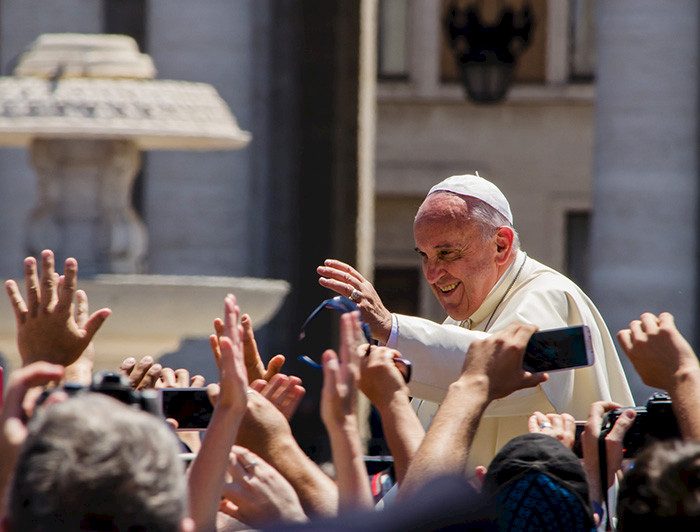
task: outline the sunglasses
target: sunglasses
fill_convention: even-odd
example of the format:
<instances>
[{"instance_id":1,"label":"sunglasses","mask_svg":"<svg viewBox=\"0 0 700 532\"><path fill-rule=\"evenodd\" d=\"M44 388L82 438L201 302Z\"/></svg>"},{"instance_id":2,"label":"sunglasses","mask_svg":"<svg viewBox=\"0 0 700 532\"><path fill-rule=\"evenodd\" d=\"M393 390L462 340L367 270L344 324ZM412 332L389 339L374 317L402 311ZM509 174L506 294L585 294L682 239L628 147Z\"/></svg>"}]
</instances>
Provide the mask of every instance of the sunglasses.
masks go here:
<instances>
[{"instance_id":1,"label":"sunglasses","mask_svg":"<svg viewBox=\"0 0 700 532\"><path fill-rule=\"evenodd\" d=\"M359 311L358 306L351 300L343 296L336 296L336 297L325 300L309 315L302 325L298 339L299 342L304 339L306 335L306 328L313 319L324 309L330 309L339 311L343 313ZM410 380L412 371L411 362L402 358L393 359L407 384ZM361 327L365 337L369 345L365 354L365 356L369 355L372 345L370 327L360 319ZM311 367L322 370L322 366L306 355L302 355L297 358Z\"/></svg>"}]
</instances>

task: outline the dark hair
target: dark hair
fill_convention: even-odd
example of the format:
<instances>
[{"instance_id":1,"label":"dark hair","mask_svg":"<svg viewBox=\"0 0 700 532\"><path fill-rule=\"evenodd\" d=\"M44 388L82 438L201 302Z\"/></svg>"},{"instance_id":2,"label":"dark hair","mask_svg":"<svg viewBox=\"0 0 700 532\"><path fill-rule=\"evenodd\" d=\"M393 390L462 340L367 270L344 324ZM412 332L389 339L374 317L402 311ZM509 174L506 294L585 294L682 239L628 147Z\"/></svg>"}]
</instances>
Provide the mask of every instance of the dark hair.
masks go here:
<instances>
[{"instance_id":1,"label":"dark hair","mask_svg":"<svg viewBox=\"0 0 700 532\"><path fill-rule=\"evenodd\" d=\"M674 439L656 443L650 446L638 455L633 468L626 473L621 482L617 508L618 520L618 530L627 531L664 528L675 532L681 530L698 530L700 522L700 442Z\"/></svg>"}]
</instances>

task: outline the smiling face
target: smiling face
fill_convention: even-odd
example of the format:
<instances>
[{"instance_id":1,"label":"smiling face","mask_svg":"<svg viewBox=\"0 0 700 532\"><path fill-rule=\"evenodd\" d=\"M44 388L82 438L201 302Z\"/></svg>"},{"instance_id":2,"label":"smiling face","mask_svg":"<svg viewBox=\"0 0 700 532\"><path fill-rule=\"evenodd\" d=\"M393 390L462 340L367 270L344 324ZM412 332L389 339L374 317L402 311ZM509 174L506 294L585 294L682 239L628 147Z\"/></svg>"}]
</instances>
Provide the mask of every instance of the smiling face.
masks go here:
<instances>
[{"instance_id":1,"label":"smiling face","mask_svg":"<svg viewBox=\"0 0 700 532\"><path fill-rule=\"evenodd\" d=\"M459 321L469 318L481 305L492 288L511 262L513 233L509 228L501 227L491 236L485 239L482 227L470 221L467 203L460 197L449 194L432 194L427 197L419 210L414 223L414 234L416 250L422 257L423 273L441 305L450 317Z\"/></svg>"}]
</instances>

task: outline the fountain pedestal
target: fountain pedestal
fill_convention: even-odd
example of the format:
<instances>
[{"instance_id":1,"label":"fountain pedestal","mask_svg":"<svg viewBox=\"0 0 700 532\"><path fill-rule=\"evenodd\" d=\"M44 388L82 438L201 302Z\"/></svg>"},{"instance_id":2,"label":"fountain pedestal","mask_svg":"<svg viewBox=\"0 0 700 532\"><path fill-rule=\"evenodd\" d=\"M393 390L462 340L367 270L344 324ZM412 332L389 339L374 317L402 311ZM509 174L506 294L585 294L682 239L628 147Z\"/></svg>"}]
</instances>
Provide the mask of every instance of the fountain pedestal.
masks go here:
<instances>
[{"instance_id":1,"label":"fountain pedestal","mask_svg":"<svg viewBox=\"0 0 700 532\"><path fill-rule=\"evenodd\" d=\"M79 286L87 292L92 310L107 306L114 311L96 337L96 368L116 368L125 356L159 355L177 349L182 339L207 337L212 331L213 319L222 314L224 296L232 291L257 328L266 323L278 309L290 287L285 281L246 278L144 275L148 241L145 227L131 205L131 189L140 165L142 150L230 150L246 147L251 135L241 130L227 106L212 86L200 83L154 79L155 69L149 56L139 53L134 41L126 36L106 35L49 34L41 36L19 60L13 76L0 78L0 146L29 146L31 161L39 178L39 199L28 220L27 253L36 255L48 247L56 252L58 268L68 255L79 259ZM12 309L6 298L0 304L0 349L15 367L19 362Z\"/></svg>"},{"instance_id":2,"label":"fountain pedestal","mask_svg":"<svg viewBox=\"0 0 700 532\"><path fill-rule=\"evenodd\" d=\"M30 144L30 157L38 177L39 201L29 218L28 227L27 248L30 255L38 256L43 249L52 248L60 265L68 256L78 259L82 276L100 273L123 273L142 272L147 248L147 235L145 227L134 210L130 201L133 182L140 167L141 155L135 142L128 140L76 140L37 138Z\"/></svg>"}]
</instances>

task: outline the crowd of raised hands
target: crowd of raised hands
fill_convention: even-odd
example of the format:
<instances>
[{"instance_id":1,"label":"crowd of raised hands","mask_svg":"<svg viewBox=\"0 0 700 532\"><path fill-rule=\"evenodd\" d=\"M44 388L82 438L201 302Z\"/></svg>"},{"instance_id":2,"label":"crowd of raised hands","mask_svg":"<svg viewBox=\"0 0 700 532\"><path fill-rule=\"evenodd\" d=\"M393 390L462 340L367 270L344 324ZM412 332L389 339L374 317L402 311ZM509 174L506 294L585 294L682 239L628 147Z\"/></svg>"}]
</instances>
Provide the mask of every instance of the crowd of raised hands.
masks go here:
<instances>
[{"instance_id":1,"label":"crowd of raised hands","mask_svg":"<svg viewBox=\"0 0 700 532\"><path fill-rule=\"evenodd\" d=\"M415 501L435 498L440 492L433 482L456 475L483 480L488 474L488 463L467 472L467 460L475 431L487 406L493 401L546 380L547 374L532 374L522 369L522 356L535 326L515 323L485 339L474 342L427 433L410 406L409 389L394 360L402 356L397 351L380 346L367 347L358 311L341 314L339 350L327 350L322 357L324 381L319 409L330 439L335 476L331 478L298 446L288 422L305 394L299 377L283 374L284 355L276 355L266 365L257 348L249 315L242 314L233 295L225 297L223 317L214 319L210 345L219 373L219 381L206 386L215 411L202 438L198 432L181 430L176 433L195 455L186 472L187 492L183 530L300 529L320 530L405 529L408 515L415 530L429 530L441 520L424 511L426 522L421 526ZM25 296L13 280L5 284L16 317L18 346L23 366L11 374L0 414L0 516L13 525L12 506L3 502L11 499L14 471L30 431L33 412L41 408L50 417L52 405L70 398L58 392L35 408L36 399L45 388L69 381L89 385L93 377L94 337L111 312L108 308L89 313L87 294L77 288L77 261L66 259L62 275L57 274L52 251L42 251L40 269L34 257L25 259ZM646 314L618 334L618 341L645 383L669 392L683 438L691 442L700 440L700 365L691 347L678 331L670 314ZM603 529L599 507L607 502L608 489L619 481L623 464L623 438L635 419L635 410L624 410L605 439L607 478L602 480L599 459L601 423L605 412L627 406L601 401L592 405L581 439L589 499L584 503ZM392 453L397 487L397 501L376 512L364 458L357 401L360 390L380 413L385 438ZM127 357L119 369L134 389L203 387L204 379L183 369L166 368L147 356L139 360ZM570 450L574 446L576 423L568 414L534 412L530 418L529 431L551 437ZM485 502L480 506L461 503L472 512L457 519L477 522L488 505L474 489L474 500Z\"/></svg>"}]
</instances>

